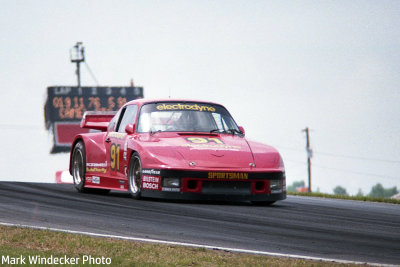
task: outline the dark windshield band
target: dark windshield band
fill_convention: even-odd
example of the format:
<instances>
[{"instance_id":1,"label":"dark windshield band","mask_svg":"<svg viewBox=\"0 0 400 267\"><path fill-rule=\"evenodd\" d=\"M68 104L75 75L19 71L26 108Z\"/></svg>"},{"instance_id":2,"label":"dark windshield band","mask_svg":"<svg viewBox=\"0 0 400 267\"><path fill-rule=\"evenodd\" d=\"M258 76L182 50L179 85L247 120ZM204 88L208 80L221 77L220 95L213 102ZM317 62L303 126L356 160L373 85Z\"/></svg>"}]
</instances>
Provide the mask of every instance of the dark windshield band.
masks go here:
<instances>
[{"instance_id":1,"label":"dark windshield band","mask_svg":"<svg viewBox=\"0 0 400 267\"><path fill-rule=\"evenodd\" d=\"M149 132L153 133L158 132L210 132L215 131L223 133L230 129L237 130L239 129L233 119L225 108L219 105L208 103L184 102L163 102L159 103L152 103L146 104L141 108L138 125L138 132Z\"/></svg>"}]
</instances>

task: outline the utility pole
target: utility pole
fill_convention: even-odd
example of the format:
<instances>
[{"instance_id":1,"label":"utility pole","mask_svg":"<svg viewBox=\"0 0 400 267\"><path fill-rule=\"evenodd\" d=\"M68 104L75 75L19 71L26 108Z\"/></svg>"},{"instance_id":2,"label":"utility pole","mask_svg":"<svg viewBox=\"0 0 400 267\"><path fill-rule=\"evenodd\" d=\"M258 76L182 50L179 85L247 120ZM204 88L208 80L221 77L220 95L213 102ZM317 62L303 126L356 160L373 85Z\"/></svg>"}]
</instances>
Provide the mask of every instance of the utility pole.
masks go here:
<instances>
[{"instance_id":1,"label":"utility pole","mask_svg":"<svg viewBox=\"0 0 400 267\"><path fill-rule=\"evenodd\" d=\"M82 87L81 86L80 71L80 63L84 62L85 60L84 47L82 46L82 42L77 42L75 46L70 50L70 58L72 63L76 63L76 68L77 66L76 72L77 76L78 88Z\"/></svg>"},{"instance_id":2,"label":"utility pole","mask_svg":"<svg viewBox=\"0 0 400 267\"><path fill-rule=\"evenodd\" d=\"M306 150L307 154L308 172L308 192L312 192L311 185L311 166L312 150L310 147L309 129L307 126L306 128L302 131L306 133Z\"/></svg>"}]
</instances>

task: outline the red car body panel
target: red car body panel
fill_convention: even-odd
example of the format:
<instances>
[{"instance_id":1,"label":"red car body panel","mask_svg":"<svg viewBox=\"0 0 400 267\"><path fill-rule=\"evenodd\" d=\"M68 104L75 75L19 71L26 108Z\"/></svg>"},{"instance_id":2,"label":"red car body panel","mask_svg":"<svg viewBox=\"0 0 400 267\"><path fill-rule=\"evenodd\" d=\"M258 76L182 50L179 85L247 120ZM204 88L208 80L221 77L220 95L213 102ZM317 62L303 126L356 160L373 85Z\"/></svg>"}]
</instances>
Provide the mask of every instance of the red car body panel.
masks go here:
<instances>
[{"instance_id":1,"label":"red car body panel","mask_svg":"<svg viewBox=\"0 0 400 267\"><path fill-rule=\"evenodd\" d=\"M136 132L129 134L125 132L114 132L111 128L113 123L111 115L103 116L89 115L83 118L80 126L100 130L101 132L76 135L70 154L78 140L84 143L86 155L86 162L85 187L129 191L128 176L129 161L134 151L140 155L142 166L142 195L150 197L202 199L219 199L228 200L232 198L260 201L273 201L286 199L285 176L285 171L282 159L277 150L270 146L248 140L241 134L236 134L205 132L181 132L177 131L159 132L137 132L137 128L140 112L143 105L158 103L186 103L223 107L215 103L199 101L177 100L146 100L142 99L129 102L120 110L129 105L137 105L137 114L133 125L129 125ZM171 189L164 186L162 181L167 177L176 177L180 179L180 187ZM72 164L70 160L70 172L72 175Z\"/></svg>"}]
</instances>

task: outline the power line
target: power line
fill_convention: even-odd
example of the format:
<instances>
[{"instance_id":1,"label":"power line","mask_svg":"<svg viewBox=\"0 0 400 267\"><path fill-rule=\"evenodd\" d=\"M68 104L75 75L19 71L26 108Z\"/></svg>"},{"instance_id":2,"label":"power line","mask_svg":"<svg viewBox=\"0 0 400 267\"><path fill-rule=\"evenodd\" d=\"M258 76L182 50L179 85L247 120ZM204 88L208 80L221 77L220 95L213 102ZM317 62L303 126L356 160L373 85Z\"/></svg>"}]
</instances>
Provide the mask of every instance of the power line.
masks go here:
<instances>
[{"instance_id":1,"label":"power line","mask_svg":"<svg viewBox=\"0 0 400 267\"><path fill-rule=\"evenodd\" d=\"M315 152L315 154L319 154L320 155L333 157L342 158L348 158L360 160L373 161L387 162L392 163L400 163L400 161L396 160L391 160L381 159L373 158L361 157L355 156L341 155L332 153L324 152Z\"/></svg>"},{"instance_id":2,"label":"power line","mask_svg":"<svg viewBox=\"0 0 400 267\"><path fill-rule=\"evenodd\" d=\"M382 178L399 179L400 177L396 177L383 175L370 173L361 172L350 170L341 169L337 168L322 166L313 164L315 165L312 166L323 169L328 169L337 171L350 173L362 175L378 177Z\"/></svg>"},{"instance_id":3,"label":"power line","mask_svg":"<svg viewBox=\"0 0 400 267\"><path fill-rule=\"evenodd\" d=\"M400 163L400 160L391 160L385 159L373 158L354 156L346 155L330 153L328 152L322 152L314 151L313 149L313 155L318 155L334 157L339 158L346 158L359 160L372 161L384 162L393 163ZM299 152L303 152L304 150L299 149L290 147L285 147L277 145L276 146L277 148L281 150L290 150Z\"/></svg>"},{"instance_id":4,"label":"power line","mask_svg":"<svg viewBox=\"0 0 400 267\"><path fill-rule=\"evenodd\" d=\"M330 167L313 164L314 167L321 169L333 170L336 171L349 173L374 177L386 178L393 179L399 179L400 177L396 177L383 175L373 173L361 172L352 170L336 168L334 167ZM302 162L294 160L288 159L284 159L284 162L288 162L297 164L305 166L306 164L307 166L307 162Z\"/></svg>"},{"instance_id":5,"label":"power line","mask_svg":"<svg viewBox=\"0 0 400 267\"><path fill-rule=\"evenodd\" d=\"M86 67L89 73L95 82L98 87L99 85L99 83L94 74L91 70L89 66L85 60L84 62Z\"/></svg>"}]
</instances>

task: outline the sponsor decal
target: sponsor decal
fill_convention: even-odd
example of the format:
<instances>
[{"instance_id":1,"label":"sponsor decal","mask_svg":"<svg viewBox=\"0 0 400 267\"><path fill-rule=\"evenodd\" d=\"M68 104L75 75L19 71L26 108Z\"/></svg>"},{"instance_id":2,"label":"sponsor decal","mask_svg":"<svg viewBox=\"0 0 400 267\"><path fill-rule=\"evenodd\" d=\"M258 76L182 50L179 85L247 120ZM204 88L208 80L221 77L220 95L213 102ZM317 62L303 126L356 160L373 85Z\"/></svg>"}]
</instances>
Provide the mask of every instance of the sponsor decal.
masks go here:
<instances>
[{"instance_id":1,"label":"sponsor decal","mask_svg":"<svg viewBox=\"0 0 400 267\"><path fill-rule=\"evenodd\" d=\"M96 167L90 168L91 167L86 167L86 172L93 172L102 173L106 173L107 171L107 169L105 168L100 168Z\"/></svg>"},{"instance_id":2,"label":"sponsor decal","mask_svg":"<svg viewBox=\"0 0 400 267\"><path fill-rule=\"evenodd\" d=\"M156 175L160 175L161 171L162 170L152 169L142 169L142 174Z\"/></svg>"},{"instance_id":3,"label":"sponsor decal","mask_svg":"<svg viewBox=\"0 0 400 267\"><path fill-rule=\"evenodd\" d=\"M165 103L156 106L157 110L163 111L164 110L190 110L199 111L204 112L202 111L209 112L214 112L217 110L213 107L208 105L190 104L165 104Z\"/></svg>"},{"instance_id":4,"label":"sponsor decal","mask_svg":"<svg viewBox=\"0 0 400 267\"><path fill-rule=\"evenodd\" d=\"M126 137L127 133L111 132L108 135L108 137L118 139L122 139Z\"/></svg>"},{"instance_id":5,"label":"sponsor decal","mask_svg":"<svg viewBox=\"0 0 400 267\"><path fill-rule=\"evenodd\" d=\"M208 178L211 179L238 179L247 180L248 178L248 173L232 172L208 172Z\"/></svg>"},{"instance_id":6,"label":"sponsor decal","mask_svg":"<svg viewBox=\"0 0 400 267\"><path fill-rule=\"evenodd\" d=\"M180 192L180 188L172 188L164 187L163 186L162 191L171 192Z\"/></svg>"},{"instance_id":7,"label":"sponsor decal","mask_svg":"<svg viewBox=\"0 0 400 267\"><path fill-rule=\"evenodd\" d=\"M159 190L160 178L161 177L154 176L142 175L142 185L143 189L158 190Z\"/></svg>"},{"instance_id":8,"label":"sponsor decal","mask_svg":"<svg viewBox=\"0 0 400 267\"><path fill-rule=\"evenodd\" d=\"M184 144L181 146L186 147L190 147L190 149L207 150L207 149L218 150L238 151L242 148L239 146L233 146L224 144L224 143L221 139L214 137L186 137L188 138L184 138L191 144Z\"/></svg>"},{"instance_id":9,"label":"sponsor decal","mask_svg":"<svg viewBox=\"0 0 400 267\"><path fill-rule=\"evenodd\" d=\"M86 167L107 167L107 161L103 163L86 163Z\"/></svg>"},{"instance_id":10,"label":"sponsor decal","mask_svg":"<svg viewBox=\"0 0 400 267\"><path fill-rule=\"evenodd\" d=\"M160 177L152 176L143 175L142 178L143 181L146 182L159 183L160 181Z\"/></svg>"},{"instance_id":11,"label":"sponsor decal","mask_svg":"<svg viewBox=\"0 0 400 267\"><path fill-rule=\"evenodd\" d=\"M127 158L127 153L128 143L128 139L126 139L124 145L123 158L126 162Z\"/></svg>"},{"instance_id":12,"label":"sponsor decal","mask_svg":"<svg viewBox=\"0 0 400 267\"><path fill-rule=\"evenodd\" d=\"M281 193L284 191L281 189L277 189L279 190L271 190L271 193L276 194L277 193Z\"/></svg>"},{"instance_id":13,"label":"sponsor decal","mask_svg":"<svg viewBox=\"0 0 400 267\"><path fill-rule=\"evenodd\" d=\"M100 177L96 176L92 176L90 177L86 177L86 182L96 184L100 184Z\"/></svg>"},{"instance_id":14,"label":"sponsor decal","mask_svg":"<svg viewBox=\"0 0 400 267\"><path fill-rule=\"evenodd\" d=\"M92 183L95 184L100 184L100 177L96 176L93 176L92 179Z\"/></svg>"},{"instance_id":15,"label":"sponsor decal","mask_svg":"<svg viewBox=\"0 0 400 267\"><path fill-rule=\"evenodd\" d=\"M240 151L242 147L238 146L234 146L222 144L209 144L205 143L207 144L183 144L182 147L189 147L190 149L203 150L219 150L236 151Z\"/></svg>"},{"instance_id":16,"label":"sponsor decal","mask_svg":"<svg viewBox=\"0 0 400 267\"><path fill-rule=\"evenodd\" d=\"M155 183L143 182L142 186L143 188L144 189L157 190L159 189L159 185Z\"/></svg>"}]
</instances>

